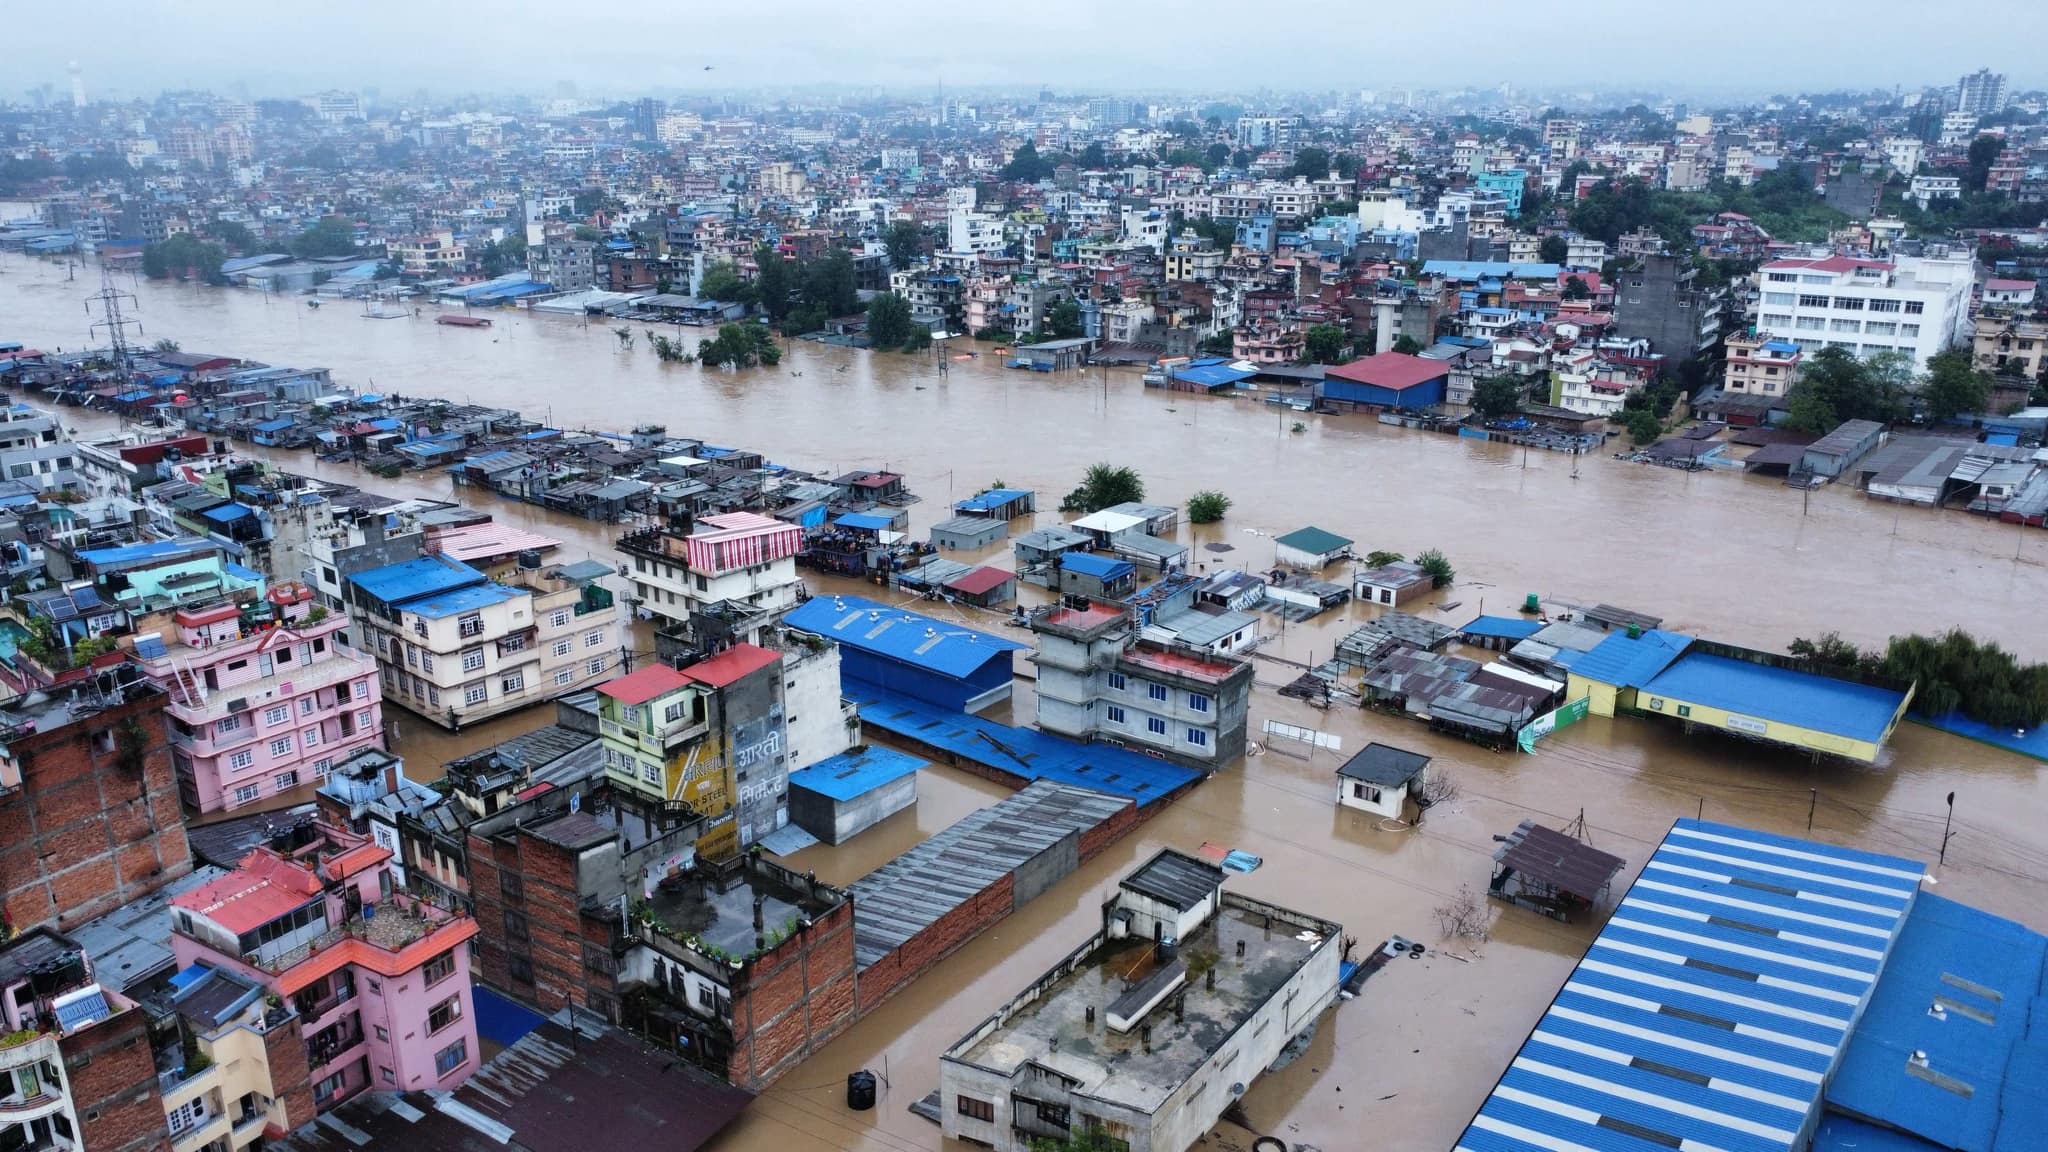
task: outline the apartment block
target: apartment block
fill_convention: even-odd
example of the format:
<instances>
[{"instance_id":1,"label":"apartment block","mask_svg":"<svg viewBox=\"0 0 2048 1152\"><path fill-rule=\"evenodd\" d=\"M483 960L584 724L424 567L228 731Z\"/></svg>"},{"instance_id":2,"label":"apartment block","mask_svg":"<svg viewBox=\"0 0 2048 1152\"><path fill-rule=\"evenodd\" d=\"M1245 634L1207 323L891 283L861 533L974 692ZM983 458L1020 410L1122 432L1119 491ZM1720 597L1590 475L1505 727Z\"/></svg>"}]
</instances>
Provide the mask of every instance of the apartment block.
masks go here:
<instances>
[{"instance_id":1,"label":"apartment block","mask_svg":"<svg viewBox=\"0 0 2048 1152\"><path fill-rule=\"evenodd\" d=\"M596 582L603 565L516 569L503 581L493 581L467 564L436 554L357 572L345 579L349 607L382 673L385 697L436 723L455 728L594 684L617 672L625 639L612 593Z\"/></svg>"},{"instance_id":2,"label":"apartment block","mask_svg":"<svg viewBox=\"0 0 2048 1152\"><path fill-rule=\"evenodd\" d=\"M1969 303L1974 280L1974 262L1967 257L1901 257L1883 260L1834 255L1781 259L1762 266L1757 331L1790 341L1805 353L1836 346L1863 356L1896 351L1911 355L1916 373L1926 371L1931 356L1969 337Z\"/></svg>"},{"instance_id":3,"label":"apartment block","mask_svg":"<svg viewBox=\"0 0 2048 1152\"><path fill-rule=\"evenodd\" d=\"M132 645L137 660L168 697L166 713L172 736L172 759L184 803L203 813L240 808L324 779L334 764L361 749L383 747L384 724L376 661L342 641L349 617L315 605L313 590L296 582L275 586L260 597L250 594L136 618Z\"/></svg>"},{"instance_id":4,"label":"apartment block","mask_svg":"<svg viewBox=\"0 0 2048 1152\"><path fill-rule=\"evenodd\" d=\"M1038 638L1038 650L1031 658L1038 668L1037 719L1042 730L1083 741L1099 741L1153 753L1178 762L1204 767L1230 764L1244 753L1253 670L1248 661L1179 644L1165 644L1140 638L1134 618L1127 608L1071 597L1033 613L1029 624Z\"/></svg>"},{"instance_id":5,"label":"apartment block","mask_svg":"<svg viewBox=\"0 0 2048 1152\"><path fill-rule=\"evenodd\" d=\"M42 491L69 490L80 486L78 449L64 433L56 416L18 402L0 409L0 478L19 482Z\"/></svg>"},{"instance_id":6,"label":"apartment block","mask_svg":"<svg viewBox=\"0 0 2048 1152\"><path fill-rule=\"evenodd\" d=\"M251 851L235 869L172 899L171 948L180 966L202 965L242 975L290 1002L300 1017L313 1104L322 1113L364 1090L451 1090L477 1066L479 1054L471 993L469 940L476 935L476 922L393 890L390 850L352 833L308 819L274 832L269 843Z\"/></svg>"},{"instance_id":7,"label":"apartment block","mask_svg":"<svg viewBox=\"0 0 2048 1152\"><path fill-rule=\"evenodd\" d=\"M681 625L721 604L762 613L761 625L771 623L802 600L803 588L794 560L804 541L801 527L747 511L703 516L688 526L645 529L619 538L617 547L630 559L631 570L626 576L641 607L654 615Z\"/></svg>"},{"instance_id":8,"label":"apartment block","mask_svg":"<svg viewBox=\"0 0 2048 1152\"><path fill-rule=\"evenodd\" d=\"M1767 338L1754 334L1731 337L1727 340L1723 390L1731 394L1770 396L1785 396L1797 379L1803 352L1798 345L1788 340Z\"/></svg>"},{"instance_id":9,"label":"apartment block","mask_svg":"<svg viewBox=\"0 0 2048 1152\"><path fill-rule=\"evenodd\" d=\"M62 1152L186 1152L200 1145L175 1144L167 1128L157 1072L152 1060L147 1014L133 1001L98 982L86 953L70 938L40 927L14 936L0 947L0 1022L6 1026L0 1041L0 1148Z\"/></svg>"}]
</instances>

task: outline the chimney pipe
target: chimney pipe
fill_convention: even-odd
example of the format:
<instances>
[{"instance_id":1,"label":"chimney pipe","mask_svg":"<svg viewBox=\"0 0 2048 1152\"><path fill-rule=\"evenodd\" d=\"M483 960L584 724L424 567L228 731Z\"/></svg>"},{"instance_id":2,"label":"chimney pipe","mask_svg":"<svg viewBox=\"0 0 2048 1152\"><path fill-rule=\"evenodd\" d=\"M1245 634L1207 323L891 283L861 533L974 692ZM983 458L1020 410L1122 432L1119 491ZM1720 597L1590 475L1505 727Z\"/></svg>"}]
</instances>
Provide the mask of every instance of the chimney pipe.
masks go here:
<instances>
[{"instance_id":1,"label":"chimney pipe","mask_svg":"<svg viewBox=\"0 0 2048 1152\"><path fill-rule=\"evenodd\" d=\"M1092 1026L1095 1021L1096 1009L1094 1005L1088 1005L1085 1010L1085 1020L1088 1025Z\"/></svg>"},{"instance_id":2,"label":"chimney pipe","mask_svg":"<svg viewBox=\"0 0 2048 1152\"><path fill-rule=\"evenodd\" d=\"M1205 972L1205 988L1209 991L1213 991L1215 987L1215 969L1212 967Z\"/></svg>"},{"instance_id":3,"label":"chimney pipe","mask_svg":"<svg viewBox=\"0 0 2048 1152\"><path fill-rule=\"evenodd\" d=\"M765 896L758 894L753 898L753 918L754 926L758 931L764 927L764 910Z\"/></svg>"},{"instance_id":4,"label":"chimney pipe","mask_svg":"<svg viewBox=\"0 0 2048 1152\"><path fill-rule=\"evenodd\" d=\"M1236 957L1242 961L1245 953L1245 940L1239 939L1236 943Z\"/></svg>"}]
</instances>

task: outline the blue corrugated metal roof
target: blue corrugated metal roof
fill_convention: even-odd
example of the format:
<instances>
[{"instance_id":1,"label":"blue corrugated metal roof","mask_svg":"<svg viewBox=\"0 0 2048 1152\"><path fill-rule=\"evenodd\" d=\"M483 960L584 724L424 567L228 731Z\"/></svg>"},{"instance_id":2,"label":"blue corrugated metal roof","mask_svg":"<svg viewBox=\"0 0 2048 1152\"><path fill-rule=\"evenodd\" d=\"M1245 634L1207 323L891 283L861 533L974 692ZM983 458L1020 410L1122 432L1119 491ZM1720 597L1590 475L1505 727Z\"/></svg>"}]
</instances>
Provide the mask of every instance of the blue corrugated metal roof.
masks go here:
<instances>
[{"instance_id":1,"label":"blue corrugated metal roof","mask_svg":"<svg viewBox=\"0 0 2048 1152\"><path fill-rule=\"evenodd\" d=\"M441 593L460 587L482 583L485 578L482 573L464 563L436 555L432 555L357 573L347 579L355 585L386 604L397 604L419 597Z\"/></svg>"},{"instance_id":2,"label":"blue corrugated metal roof","mask_svg":"<svg viewBox=\"0 0 2048 1152\"><path fill-rule=\"evenodd\" d=\"M790 612L785 618L790 626L830 638L846 647L955 677L966 677L990 660L1027 647L1022 643L856 597L819 595Z\"/></svg>"},{"instance_id":3,"label":"blue corrugated metal roof","mask_svg":"<svg viewBox=\"0 0 2048 1152\"><path fill-rule=\"evenodd\" d=\"M1187 381L1205 387L1216 387L1230 385L1257 375L1253 371L1231 368L1226 365L1203 365L1181 368L1170 373L1174 379Z\"/></svg>"},{"instance_id":4,"label":"blue corrugated metal roof","mask_svg":"<svg viewBox=\"0 0 2048 1152\"><path fill-rule=\"evenodd\" d=\"M214 550L215 545L204 541L187 540L150 542L111 548L81 550L78 554L81 559L99 568L144 562L181 556L194 555Z\"/></svg>"},{"instance_id":5,"label":"blue corrugated metal roof","mask_svg":"<svg viewBox=\"0 0 2048 1152\"><path fill-rule=\"evenodd\" d=\"M229 503L204 511L201 516L217 523L230 523L254 515L252 509L237 503Z\"/></svg>"},{"instance_id":6,"label":"blue corrugated metal roof","mask_svg":"<svg viewBox=\"0 0 2048 1152\"><path fill-rule=\"evenodd\" d=\"M1029 490L999 488L986 491L968 499L957 502L954 507L960 511L974 511L989 512L1029 495Z\"/></svg>"},{"instance_id":7,"label":"blue corrugated metal roof","mask_svg":"<svg viewBox=\"0 0 2048 1152\"><path fill-rule=\"evenodd\" d=\"M2019 924L1937 896L1922 894L1915 904L1885 965L1884 973L1825 1096L1829 1105L1920 1137L1928 1146L1996 1152L2038 1147L2048 1115L2048 1002L2048 938ZM1915 1051L1926 1053L1926 1069L1940 1079L1918 1075L1908 1060Z\"/></svg>"},{"instance_id":8,"label":"blue corrugated metal roof","mask_svg":"<svg viewBox=\"0 0 2048 1152\"><path fill-rule=\"evenodd\" d=\"M1546 621L1535 619L1481 615L1458 629L1460 634L1491 638L1526 639L1546 626Z\"/></svg>"},{"instance_id":9,"label":"blue corrugated metal roof","mask_svg":"<svg viewBox=\"0 0 2048 1152\"><path fill-rule=\"evenodd\" d=\"M452 590L404 602L400 607L405 611L429 618L440 618L478 609L512 599L524 594L519 590L492 582Z\"/></svg>"},{"instance_id":10,"label":"blue corrugated metal roof","mask_svg":"<svg viewBox=\"0 0 2048 1152\"><path fill-rule=\"evenodd\" d=\"M259 423L254 426L254 430L260 432L271 432L282 431L293 426L295 420L288 418L280 418Z\"/></svg>"},{"instance_id":11,"label":"blue corrugated metal roof","mask_svg":"<svg viewBox=\"0 0 2048 1152\"><path fill-rule=\"evenodd\" d=\"M1687 653L1641 687L1646 693L1865 741L1880 741L1905 702L1903 692L1831 678L1809 672L1774 667L1700 652Z\"/></svg>"},{"instance_id":12,"label":"blue corrugated metal roof","mask_svg":"<svg viewBox=\"0 0 2048 1152\"><path fill-rule=\"evenodd\" d=\"M858 530L877 531L889 529L894 521L891 517L877 514L856 512L839 515L833 522L836 526Z\"/></svg>"},{"instance_id":13,"label":"blue corrugated metal roof","mask_svg":"<svg viewBox=\"0 0 2048 1152\"><path fill-rule=\"evenodd\" d=\"M1031 780L1049 780L1134 799L1141 805L1158 800L1204 775L1199 770L1103 744L1081 744L1027 728L1018 728L933 705L859 681L847 681L844 691L857 702L863 723L948 752L959 758ZM999 750L991 740L1014 755Z\"/></svg>"},{"instance_id":14,"label":"blue corrugated metal roof","mask_svg":"<svg viewBox=\"0 0 2048 1152\"><path fill-rule=\"evenodd\" d=\"M924 760L884 746L871 744L827 759L809 768L790 774L788 784L837 800L849 800L890 782L915 773L924 765Z\"/></svg>"},{"instance_id":15,"label":"blue corrugated metal roof","mask_svg":"<svg viewBox=\"0 0 2048 1152\"><path fill-rule=\"evenodd\" d=\"M1539 1152L1567 1148L1630 1150L1681 1146L1743 1152L1792 1152L1820 1105L1822 1086L1914 901L1924 869L1915 862L1699 821L1679 820L1665 837L1456 1145L1460 1152Z\"/></svg>"},{"instance_id":16,"label":"blue corrugated metal roof","mask_svg":"<svg viewBox=\"0 0 2048 1152\"><path fill-rule=\"evenodd\" d=\"M1067 552L1058 557L1061 570L1070 571L1108 581L1135 572L1133 565L1127 561L1110 558L1083 552Z\"/></svg>"},{"instance_id":17,"label":"blue corrugated metal roof","mask_svg":"<svg viewBox=\"0 0 2048 1152\"><path fill-rule=\"evenodd\" d=\"M1693 637L1651 628L1635 639L1621 632L1610 635L1578 659L1571 669L1573 673L1599 683L1625 687L1640 687L1663 671L1689 646Z\"/></svg>"}]
</instances>

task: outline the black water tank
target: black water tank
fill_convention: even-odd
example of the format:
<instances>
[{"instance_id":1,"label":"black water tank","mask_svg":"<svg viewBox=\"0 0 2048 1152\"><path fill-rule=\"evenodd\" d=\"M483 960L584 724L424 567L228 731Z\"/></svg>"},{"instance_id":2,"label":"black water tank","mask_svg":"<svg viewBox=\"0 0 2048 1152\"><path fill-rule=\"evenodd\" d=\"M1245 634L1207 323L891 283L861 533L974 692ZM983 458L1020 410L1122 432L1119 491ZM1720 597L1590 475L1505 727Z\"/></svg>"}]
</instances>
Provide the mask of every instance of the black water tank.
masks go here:
<instances>
[{"instance_id":1,"label":"black water tank","mask_svg":"<svg viewBox=\"0 0 2048 1152\"><path fill-rule=\"evenodd\" d=\"M861 1070L848 1075L846 1094L848 1107L855 1111L872 1110L876 1101L876 1077L871 1071Z\"/></svg>"},{"instance_id":2,"label":"black water tank","mask_svg":"<svg viewBox=\"0 0 2048 1152\"><path fill-rule=\"evenodd\" d=\"M542 566L542 557L540 552L535 550L524 550L518 553L517 559L518 565L521 569L536 570Z\"/></svg>"}]
</instances>

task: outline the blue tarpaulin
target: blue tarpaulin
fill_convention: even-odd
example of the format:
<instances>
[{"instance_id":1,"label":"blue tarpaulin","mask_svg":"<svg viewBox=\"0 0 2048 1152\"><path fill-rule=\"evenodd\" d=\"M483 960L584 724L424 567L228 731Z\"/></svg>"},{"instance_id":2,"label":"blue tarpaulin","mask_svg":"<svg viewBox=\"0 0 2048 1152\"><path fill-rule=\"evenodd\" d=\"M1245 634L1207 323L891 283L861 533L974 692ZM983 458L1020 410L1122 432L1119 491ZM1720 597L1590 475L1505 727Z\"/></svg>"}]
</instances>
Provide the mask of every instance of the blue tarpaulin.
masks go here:
<instances>
[{"instance_id":1,"label":"blue tarpaulin","mask_svg":"<svg viewBox=\"0 0 2048 1152\"><path fill-rule=\"evenodd\" d=\"M204 511L201 516L217 523L230 523L253 515L252 509L237 503L230 503Z\"/></svg>"}]
</instances>

